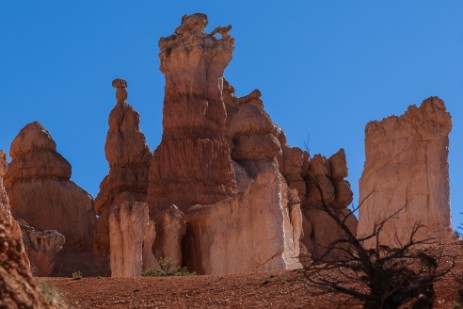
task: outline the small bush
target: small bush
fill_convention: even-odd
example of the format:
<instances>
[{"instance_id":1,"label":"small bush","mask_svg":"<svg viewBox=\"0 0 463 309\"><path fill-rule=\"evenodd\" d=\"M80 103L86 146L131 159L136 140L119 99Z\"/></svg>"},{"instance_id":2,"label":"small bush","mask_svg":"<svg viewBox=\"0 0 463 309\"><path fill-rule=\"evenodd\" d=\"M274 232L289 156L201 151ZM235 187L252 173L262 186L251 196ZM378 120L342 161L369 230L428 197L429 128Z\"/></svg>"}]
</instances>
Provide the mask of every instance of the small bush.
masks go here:
<instances>
[{"instance_id":1,"label":"small bush","mask_svg":"<svg viewBox=\"0 0 463 309\"><path fill-rule=\"evenodd\" d=\"M190 273L186 267L181 267L180 269L176 268L171 260L166 258L160 258L159 261L158 261L161 269L160 270L156 269L148 269L143 272L143 276L151 276L155 277L164 276L185 276L196 275L195 271Z\"/></svg>"},{"instance_id":2,"label":"small bush","mask_svg":"<svg viewBox=\"0 0 463 309\"><path fill-rule=\"evenodd\" d=\"M79 271L75 271L77 272L74 272L71 274L72 280L78 280L82 279L82 273Z\"/></svg>"}]
</instances>

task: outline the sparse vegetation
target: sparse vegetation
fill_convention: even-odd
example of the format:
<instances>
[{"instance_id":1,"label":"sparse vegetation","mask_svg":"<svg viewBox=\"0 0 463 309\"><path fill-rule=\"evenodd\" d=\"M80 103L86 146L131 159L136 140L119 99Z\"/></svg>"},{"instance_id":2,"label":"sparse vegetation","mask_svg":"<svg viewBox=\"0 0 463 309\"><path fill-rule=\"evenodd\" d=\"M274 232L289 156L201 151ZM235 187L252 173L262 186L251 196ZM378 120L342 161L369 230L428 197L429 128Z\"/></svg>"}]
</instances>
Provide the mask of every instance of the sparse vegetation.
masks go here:
<instances>
[{"instance_id":1,"label":"sparse vegetation","mask_svg":"<svg viewBox=\"0 0 463 309\"><path fill-rule=\"evenodd\" d=\"M38 285L38 288L40 292L45 298L47 300L48 304L54 308L70 308L70 307L64 300L62 294L57 291L55 287L50 284L46 282L43 282Z\"/></svg>"},{"instance_id":2,"label":"sparse vegetation","mask_svg":"<svg viewBox=\"0 0 463 309\"><path fill-rule=\"evenodd\" d=\"M444 259L443 251L435 248L428 250L422 246L431 246L434 242L430 239L416 240L417 233L425 226L416 223L410 232L410 237L406 243L402 243L397 248L381 245L380 238L384 225L398 214L400 210L374 225L373 230L370 234L359 238L350 230L346 223L350 215L341 216L324 202L319 209L327 214L343 230L345 237L332 242L326 249L326 253L319 258L307 262L304 271L310 293L319 295L332 293L346 295L347 299L344 304L354 300L360 301L366 309L386 309L398 308L403 304L413 304L413 308L432 308L435 297L434 283L450 271L454 264L454 258L446 256L449 262L444 265L440 262ZM371 247L364 245L366 241L374 241L375 245Z\"/></svg>"},{"instance_id":3,"label":"sparse vegetation","mask_svg":"<svg viewBox=\"0 0 463 309\"><path fill-rule=\"evenodd\" d=\"M73 272L71 275L72 280L78 280L82 279L82 273L79 271L75 271L77 272Z\"/></svg>"},{"instance_id":4,"label":"sparse vegetation","mask_svg":"<svg viewBox=\"0 0 463 309\"><path fill-rule=\"evenodd\" d=\"M174 263L169 259L165 258L161 258L158 260L160 267L160 269L148 269L143 272L143 276L152 276L156 277L165 276L187 276L196 275L195 271L190 273L186 267L180 267L182 268L175 267Z\"/></svg>"}]
</instances>

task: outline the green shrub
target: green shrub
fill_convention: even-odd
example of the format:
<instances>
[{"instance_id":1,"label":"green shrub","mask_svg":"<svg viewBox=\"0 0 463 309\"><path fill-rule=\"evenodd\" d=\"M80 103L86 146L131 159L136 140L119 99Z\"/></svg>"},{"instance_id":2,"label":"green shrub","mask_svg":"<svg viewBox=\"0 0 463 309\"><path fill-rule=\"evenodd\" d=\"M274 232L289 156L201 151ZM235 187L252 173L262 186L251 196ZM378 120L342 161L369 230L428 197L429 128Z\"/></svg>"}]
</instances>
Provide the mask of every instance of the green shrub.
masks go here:
<instances>
[{"instance_id":1,"label":"green shrub","mask_svg":"<svg viewBox=\"0 0 463 309\"><path fill-rule=\"evenodd\" d=\"M161 258L158 260L160 267L160 269L148 269L143 272L143 276L152 276L156 277L161 276L187 276L194 275L197 273L193 272L189 272L187 268L186 267L176 268L172 260L165 258Z\"/></svg>"},{"instance_id":2,"label":"green shrub","mask_svg":"<svg viewBox=\"0 0 463 309\"><path fill-rule=\"evenodd\" d=\"M77 272L74 272L71 274L72 280L80 280L82 277L82 273L79 271L75 271Z\"/></svg>"}]
</instances>

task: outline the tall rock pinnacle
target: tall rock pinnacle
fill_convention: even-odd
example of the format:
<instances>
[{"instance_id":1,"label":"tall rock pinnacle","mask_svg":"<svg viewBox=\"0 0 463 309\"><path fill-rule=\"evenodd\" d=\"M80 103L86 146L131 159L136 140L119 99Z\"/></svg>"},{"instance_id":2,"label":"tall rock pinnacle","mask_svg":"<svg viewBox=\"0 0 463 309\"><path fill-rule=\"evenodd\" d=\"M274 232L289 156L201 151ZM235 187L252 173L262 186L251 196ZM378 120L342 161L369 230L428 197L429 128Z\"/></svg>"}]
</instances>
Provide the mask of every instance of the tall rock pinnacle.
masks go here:
<instances>
[{"instance_id":1,"label":"tall rock pinnacle","mask_svg":"<svg viewBox=\"0 0 463 309\"><path fill-rule=\"evenodd\" d=\"M449 135L452 126L450 114L446 110L443 101L436 97L430 97L423 102L420 107L410 106L404 115L398 117L392 116L379 121L370 122L365 128L365 138L366 160L363 173L360 182L360 202L358 234L361 236L370 233L374 224L399 211L384 227L380 240L382 244L391 246L398 245L398 241L405 242L409 239L414 223L425 225L416 236L418 240L431 237L437 240L447 240L452 233L450 219L448 157Z\"/></svg>"},{"instance_id":2,"label":"tall rock pinnacle","mask_svg":"<svg viewBox=\"0 0 463 309\"><path fill-rule=\"evenodd\" d=\"M148 192L148 202L151 213L155 213L175 204L183 211L196 204L210 204L236 194L236 184L228 145L223 136L226 118L226 109L222 98L223 82L223 72L232 58L232 52L234 48L234 40L227 32L227 28L218 28L210 34L204 32L207 22L207 16L202 13L183 17L181 26L176 29L176 34L159 40L161 71L165 74L166 80L163 114L163 125L164 129L161 143L154 153L150 168L150 184ZM214 36L221 33L220 39Z\"/></svg>"},{"instance_id":3,"label":"tall rock pinnacle","mask_svg":"<svg viewBox=\"0 0 463 309\"><path fill-rule=\"evenodd\" d=\"M109 173L103 180L100 185L100 191L95 201L95 208L98 215L94 246L94 250L97 256L109 258L109 231L108 218L113 207L126 201L137 202L144 202L146 199L146 194L148 186L148 175L149 165L151 158L151 152L146 143L146 139L139 126L139 120L140 116L126 100L128 96L127 89L127 82L122 79L116 79L111 83L116 89L116 105L111 112L109 116L109 129L107 133L105 148L105 153L110 169Z\"/></svg>"}]
</instances>

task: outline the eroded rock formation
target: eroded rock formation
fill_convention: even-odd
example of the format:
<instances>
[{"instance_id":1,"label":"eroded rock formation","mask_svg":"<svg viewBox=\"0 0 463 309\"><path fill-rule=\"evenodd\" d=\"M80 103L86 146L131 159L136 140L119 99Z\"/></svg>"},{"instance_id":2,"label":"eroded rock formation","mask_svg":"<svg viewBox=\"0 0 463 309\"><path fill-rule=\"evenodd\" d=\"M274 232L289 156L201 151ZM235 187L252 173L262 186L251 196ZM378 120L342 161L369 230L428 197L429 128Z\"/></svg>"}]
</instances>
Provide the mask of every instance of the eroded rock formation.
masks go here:
<instances>
[{"instance_id":1,"label":"eroded rock formation","mask_svg":"<svg viewBox=\"0 0 463 309\"><path fill-rule=\"evenodd\" d=\"M256 89L248 95L240 98L236 97L232 86L224 80L223 73L232 56L234 40L228 33L231 27L218 27L208 35L204 30L207 24L207 17L201 13L183 17L181 25L175 34L159 41L161 70L166 76L163 122L164 129L161 143L155 151L150 166L150 175L147 201L156 224L155 252L157 257L172 258L178 267L179 259L193 271L209 274L261 270L289 269L301 267L298 258L302 248L304 254L318 246L326 246L329 238L321 234L323 227L317 226L320 215L312 208L319 205L321 196L329 206L343 213L348 213L347 207L353 197L349 184L344 179L348 174L343 150L329 160L320 156L314 157L312 163L307 152L288 146L284 132L274 123L264 109L260 91ZM167 222L173 222L169 233L164 232L159 218L170 207L174 214ZM331 225L330 236L335 239L343 233ZM182 216L184 212L186 222L186 233L182 243ZM265 229L258 222L265 222ZM314 181L321 184L314 187ZM167 254L165 243L169 244ZM321 187L323 192L316 194Z\"/></svg>"},{"instance_id":2,"label":"eroded rock formation","mask_svg":"<svg viewBox=\"0 0 463 309\"><path fill-rule=\"evenodd\" d=\"M101 185L95 205L99 215L95 251L104 256L109 250L107 239L109 213L111 217L111 233L111 264L113 275L132 275L140 273L140 269L159 268L158 259L168 259L176 268L187 265L191 271L207 274L265 270L293 269L301 267L299 254L320 254L322 248L343 234L336 226L318 222L322 216L314 209L323 202L343 215L349 214L347 207L353 198L349 183L343 179L348 175L343 149L330 159L318 155L311 159L308 153L287 145L285 134L271 119L264 109L260 91L256 89L246 96L240 98L236 97L232 86L223 79L223 72L233 56L234 40L229 34L231 27L218 27L209 34L205 32L208 17L202 13L182 17L182 25L176 29L175 34L159 40L161 71L165 74L166 82L163 115L163 139L151 158L143 136L138 127L138 115L125 101L127 97L126 82L120 79L113 81L118 102L110 117L110 124L105 151L110 165L110 172ZM130 221L132 216L140 221L142 228L136 227L137 243L143 243L143 249L124 253L123 237L120 227ZM129 209L133 201L145 201L149 205L150 221ZM120 259L125 253L132 262L129 268ZM149 182L145 177L149 164ZM330 236L324 235L328 225ZM357 224L353 216L352 229ZM137 268L133 271L134 260Z\"/></svg>"},{"instance_id":3,"label":"eroded rock formation","mask_svg":"<svg viewBox=\"0 0 463 309\"><path fill-rule=\"evenodd\" d=\"M292 222L288 203L287 186L274 161L263 161L255 170L256 174L255 178L249 177L244 169L240 172L246 183L244 191L236 197L226 199L215 204L194 206L187 212L188 232L186 237L187 267L200 273L211 274L280 270L301 268L298 259L299 239L295 238L294 229L301 229L300 222ZM293 217L301 218L300 209L298 214L292 213Z\"/></svg>"},{"instance_id":4,"label":"eroded rock formation","mask_svg":"<svg viewBox=\"0 0 463 309\"><path fill-rule=\"evenodd\" d=\"M178 209L176 205L172 205L167 208L157 213L155 217L156 237L155 236L154 250L155 256L158 260L162 258L171 261L173 267L180 268L182 263L182 241L186 233L186 223L185 214Z\"/></svg>"},{"instance_id":5,"label":"eroded rock formation","mask_svg":"<svg viewBox=\"0 0 463 309\"><path fill-rule=\"evenodd\" d=\"M351 231L355 234L357 227L357 220L348 207L351 204L353 197L349 182L343 178L348 176L348 172L344 150L342 149L328 159L321 155L315 155L309 162L309 166L306 178L307 188L307 198L303 212L305 221L304 238L302 242L306 246L312 257L321 258L329 258L329 256L324 257L328 247L332 242L345 236L341 228L322 208L327 207L335 211L339 218L343 219ZM337 254L334 250L330 255Z\"/></svg>"},{"instance_id":6,"label":"eroded rock formation","mask_svg":"<svg viewBox=\"0 0 463 309\"><path fill-rule=\"evenodd\" d=\"M183 17L181 26L176 29L176 34L159 40L161 69L165 75L166 81L163 114L163 134L161 143L154 152L150 167L148 199L151 215L175 203L181 211L185 211L195 204L211 204L222 200L237 193L235 178L228 145L223 136L225 123L227 117L222 98L223 71L232 58L234 39L222 28L216 29L215 33L221 32L222 39L216 38L214 34L207 34L204 30L207 24L207 16L202 13Z\"/></svg>"},{"instance_id":7,"label":"eroded rock formation","mask_svg":"<svg viewBox=\"0 0 463 309\"><path fill-rule=\"evenodd\" d=\"M95 200L95 208L98 215L94 249L97 256L104 257L109 257L109 236L108 217L115 205L120 205L126 201L137 202L145 202L147 193L149 165L151 157L151 153L146 143L145 137L141 131L139 125L139 115L126 100L128 95L126 90L127 84L125 80L121 79L115 79L112 84L116 89L116 97L117 101L116 105L109 115L109 128L106 139L105 149L105 153L110 169L109 173L100 184L100 191Z\"/></svg>"},{"instance_id":8,"label":"eroded rock formation","mask_svg":"<svg viewBox=\"0 0 463 309\"><path fill-rule=\"evenodd\" d=\"M95 220L92 197L70 180L71 172L71 166L56 150L56 144L47 130L39 122L34 122L25 126L11 144L10 155L12 159L5 176L5 184L14 217L23 219L38 230L56 230L65 236L66 242L62 250L58 255L56 261L57 271L64 275L68 275L71 271L87 268L90 260Z\"/></svg>"},{"instance_id":9,"label":"eroded rock formation","mask_svg":"<svg viewBox=\"0 0 463 309\"><path fill-rule=\"evenodd\" d=\"M141 276L143 269L143 244L149 221L149 210L147 204L142 202L134 202L132 201L113 206L109 218L110 245L111 277L124 277Z\"/></svg>"},{"instance_id":10,"label":"eroded rock formation","mask_svg":"<svg viewBox=\"0 0 463 309\"><path fill-rule=\"evenodd\" d=\"M62 249L65 242L65 237L56 230L37 231L36 229L32 227L25 221L21 219L18 219L22 234L22 238L27 255L30 261L32 274L35 276L50 276L53 272L55 268L55 262L58 252Z\"/></svg>"},{"instance_id":11,"label":"eroded rock formation","mask_svg":"<svg viewBox=\"0 0 463 309\"><path fill-rule=\"evenodd\" d=\"M409 107L405 114L399 117L393 116L367 124L365 131L365 142L366 160L363 173L360 180L359 219L358 233L363 236L371 232L373 226L401 209L401 211L384 226L380 241L385 245L393 246L398 245L397 239L403 243L409 239L413 225L418 222L426 227L420 230L417 239L431 237L438 240L447 240L452 233L450 218L448 161L447 161L449 141L448 136L452 127L450 114L446 110L443 101L436 97L430 97L423 102L420 107L414 105Z\"/></svg>"},{"instance_id":12,"label":"eroded rock formation","mask_svg":"<svg viewBox=\"0 0 463 309\"><path fill-rule=\"evenodd\" d=\"M280 171L291 193L283 193L289 197L288 201L294 230L294 238L296 242L301 241L302 255L309 255L313 257L321 257L330 243L344 236L344 232L325 212L319 209L324 203L330 208L335 210L342 217L348 216L347 224L352 231L356 231L356 219L347 207L351 204L353 196L349 182L345 179L348 175L345 153L342 149L328 159L320 154L310 158L308 153L296 147L290 147L287 143L285 134L281 128L274 124L269 115L265 112L263 103L260 98L260 92L255 90L245 97L239 98L235 96L234 89L229 83L225 82L223 97L227 108L228 118L225 132L232 150L232 158L242 166L251 177L255 177L258 173L258 165L267 160L276 160ZM237 184L242 184L239 176ZM299 248L294 248L295 252L299 252ZM297 216L301 211L303 216Z\"/></svg>"},{"instance_id":13,"label":"eroded rock formation","mask_svg":"<svg viewBox=\"0 0 463 309\"><path fill-rule=\"evenodd\" d=\"M7 195L3 185L3 177L7 167L6 155L0 150L0 249L0 307L5 308L49 308L43 296L38 292L37 288L32 279L31 273L29 269L29 262L23 247L19 225L14 219L11 214Z\"/></svg>"}]
</instances>

